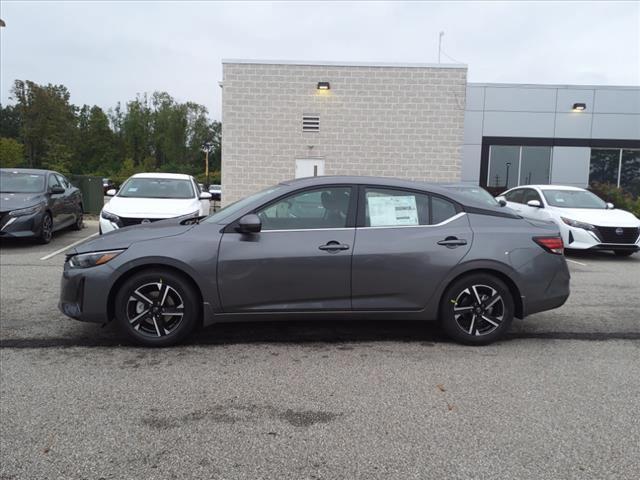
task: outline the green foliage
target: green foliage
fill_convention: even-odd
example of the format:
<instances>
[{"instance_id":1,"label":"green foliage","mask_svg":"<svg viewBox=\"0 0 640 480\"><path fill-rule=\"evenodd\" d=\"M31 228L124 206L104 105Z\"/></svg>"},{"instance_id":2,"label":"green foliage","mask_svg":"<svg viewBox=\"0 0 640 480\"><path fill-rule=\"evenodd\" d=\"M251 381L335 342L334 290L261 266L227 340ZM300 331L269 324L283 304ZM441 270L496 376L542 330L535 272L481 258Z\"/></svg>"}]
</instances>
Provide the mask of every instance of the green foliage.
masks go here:
<instances>
[{"instance_id":1,"label":"green foliage","mask_svg":"<svg viewBox=\"0 0 640 480\"><path fill-rule=\"evenodd\" d=\"M607 202L613 203L616 208L629 211L639 218L640 218L640 197L635 197L621 188L611 184L605 184L595 183L590 186L591 191Z\"/></svg>"},{"instance_id":2,"label":"green foliage","mask_svg":"<svg viewBox=\"0 0 640 480\"><path fill-rule=\"evenodd\" d=\"M34 82L15 80L12 92L16 105L0 106L0 136L12 139L23 145L23 165L35 168L54 168L65 173L98 175L122 181L132 174L144 171L156 171L195 174L204 173L204 154L201 149L203 142L212 141L215 149L208 155L212 179L220 167L220 148L221 126L219 122L209 120L206 107L192 102L179 103L166 92L138 95L123 108L119 103L107 112L96 106L76 107L69 102L69 91L62 85L39 85Z\"/></svg>"},{"instance_id":3,"label":"green foliage","mask_svg":"<svg viewBox=\"0 0 640 480\"><path fill-rule=\"evenodd\" d=\"M16 140L12 138L0 137L0 168L22 167L25 165L24 146Z\"/></svg>"}]
</instances>

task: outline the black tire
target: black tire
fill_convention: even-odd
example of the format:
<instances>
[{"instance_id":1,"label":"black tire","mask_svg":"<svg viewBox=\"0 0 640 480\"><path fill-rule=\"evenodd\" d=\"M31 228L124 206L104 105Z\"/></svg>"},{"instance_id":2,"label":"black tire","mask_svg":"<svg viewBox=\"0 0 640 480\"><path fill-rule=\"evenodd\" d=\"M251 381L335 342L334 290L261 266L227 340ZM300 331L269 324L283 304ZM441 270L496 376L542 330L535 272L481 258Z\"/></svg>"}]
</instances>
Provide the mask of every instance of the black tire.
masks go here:
<instances>
[{"instance_id":1,"label":"black tire","mask_svg":"<svg viewBox=\"0 0 640 480\"><path fill-rule=\"evenodd\" d=\"M114 310L117 324L127 337L137 344L152 347L165 347L180 343L190 334L199 323L201 309L198 296L188 280L179 274L161 269L148 269L135 274L126 280L117 293L115 299ZM165 295L163 288L168 288Z\"/></svg>"},{"instance_id":2,"label":"black tire","mask_svg":"<svg viewBox=\"0 0 640 480\"><path fill-rule=\"evenodd\" d=\"M440 320L442 328L449 337L458 342L469 345L486 345L494 342L501 338L508 330L513 320L514 314L514 300L509 288L498 278L489 274L480 273L468 275L459 279L449 286L442 298L440 310Z\"/></svg>"},{"instance_id":3,"label":"black tire","mask_svg":"<svg viewBox=\"0 0 640 480\"><path fill-rule=\"evenodd\" d=\"M84 226L83 219L83 207L80 203L79 208L79 212L76 216L76 220L72 226L72 230L76 230L77 231L82 230Z\"/></svg>"},{"instance_id":4,"label":"black tire","mask_svg":"<svg viewBox=\"0 0 640 480\"><path fill-rule=\"evenodd\" d=\"M615 250L614 252L616 256L622 257L626 257L630 256L635 253L635 251L629 250Z\"/></svg>"},{"instance_id":5,"label":"black tire","mask_svg":"<svg viewBox=\"0 0 640 480\"><path fill-rule=\"evenodd\" d=\"M37 242L41 244L47 244L51 241L53 233L53 222L51 214L49 212L45 212L42 217L40 226L40 230L39 234L37 238Z\"/></svg>"}]
</instances>

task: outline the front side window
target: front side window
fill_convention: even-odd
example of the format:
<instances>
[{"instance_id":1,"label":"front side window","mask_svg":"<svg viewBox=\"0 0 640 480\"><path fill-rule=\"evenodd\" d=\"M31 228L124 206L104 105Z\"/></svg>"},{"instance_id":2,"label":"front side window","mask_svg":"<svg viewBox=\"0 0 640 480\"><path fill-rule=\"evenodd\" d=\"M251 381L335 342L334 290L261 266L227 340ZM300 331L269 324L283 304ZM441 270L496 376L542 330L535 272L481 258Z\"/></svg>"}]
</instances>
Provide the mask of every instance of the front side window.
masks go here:
<instances>
[{"instance_id":1,"label":"front side window","mask_svg":"<svg viewBox=\"0 0 640 480\"><path fill-rule=\"evenodd\" d=\"M583 190L544 190L543 193L548 204L555 207L572 208L602 209L606 209L606 203L596 195L591 192Z\"/></svg>"},{"instance_id":2,"label":"front side window","mask_svg":"<svg viewBox=\"0 0 640 480\"><path fill-rule=\"evenodd\" d=\"M45 189L45 177L41 174L33 174L21 172L3 171L0 174L0 193L34 193L43 192Z\"/></svg>"},{"instance_id":3,"label":"front side window","mask_svg":"<svg viewBox=\"0 0 640 480\"><path fill-rule=\"evenodd\" d=\"M522 203L527 204L530 200L535 200L539 201L542 206L542 202L538 194L535 190L528 188L529 189L524 189L523 200L522 198Z\"/></svg>"},{"instance_id":4,"label":"front side window","mask_svg":"<svg viewBox=\"0 0 640 480\"><path fill-rule=\"evenodd\" d=\"M505 199L510 202L515 203L523 203L523 196L524 192L523 189L517 189L509 192L504 195Z\"/></svg>"},{"instance_id":5,"label":"front side window","mask_svg":"<svg viewBox=\"0 0 640 480\"><path fill-rule=\"evenodd\" d=\"M189 199L195 196L191 181L186 179L145 178L131 178L125 182L118 194L119 197L136 198L158 198L181 199Z\"/></svg>"},{"instance_id":6,"label":"front side window","mask_svg":"<svg viewBox=\"0 0 640 480\"><path fill-rule=\"evenodd\" d=\"M61 186L65 188L66 189L70 188L70 185L66 178L61 175L56 175L57 178Z\"/></svg>"},{"instance_id":7,"label":"front side window","mask_svg":"<svg viewBox=\"0 0 640 480\"><path fill-rule=\"evenodd\" d=\"M48 182L48 186L50 189L56 187L61 187L61 186L56 175L54 174L50 174L49 177Z\"/></svg>"},{"instance_id":8,"label":"front side window","mask_svg":"<svg viewBox=\"0 0 640 480\"><path fill-rule=\"evenodd\" d=\"M429 195L400 190L377 188L367 188L365 191L365 227L382 227L405 226L427 225L430 223L429 212Z\"/></svg>"},{"instance_id":9,"label":"front side window","mask_svg":"<svg viewBox=\"0 0 640 480\"><path fill-rule=\"evenodd\" d=\"M295 193L277 201L257 211L262 223L262 231L277 230L323 229L346 228L352 189L352 187L325 187L322 188Z\"/></svg>"}]
</instances>

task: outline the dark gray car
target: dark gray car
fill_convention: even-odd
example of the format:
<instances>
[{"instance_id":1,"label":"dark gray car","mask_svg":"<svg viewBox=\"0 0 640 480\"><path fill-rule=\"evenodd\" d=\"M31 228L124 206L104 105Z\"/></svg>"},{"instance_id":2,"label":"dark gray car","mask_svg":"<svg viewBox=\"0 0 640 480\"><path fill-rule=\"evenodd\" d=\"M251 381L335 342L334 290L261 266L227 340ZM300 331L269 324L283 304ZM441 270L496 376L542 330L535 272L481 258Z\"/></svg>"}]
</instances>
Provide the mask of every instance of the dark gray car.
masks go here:
<instances>
[{"instance_id":1,"label":"dark gray car","mask_svg":"<svg viewBox=\"0 0 640 480\"><path fill-rule=\"evenodd\" d=\"M472 198L436 185L384 178L326 176L289 181L255 194L202 219L170 220L120 229L79 245L66 257L59 308L68 316L85 321L102 323L114 320L133 341L153 347L178 343L201 324L262 319L338 318L440 320L445 331L456 340L470 344L486 344L501 338L514 318L562 306L569 294L569 275L557 226L523 219L507 209L475 202Z\"/></svg>"}]
</instances>

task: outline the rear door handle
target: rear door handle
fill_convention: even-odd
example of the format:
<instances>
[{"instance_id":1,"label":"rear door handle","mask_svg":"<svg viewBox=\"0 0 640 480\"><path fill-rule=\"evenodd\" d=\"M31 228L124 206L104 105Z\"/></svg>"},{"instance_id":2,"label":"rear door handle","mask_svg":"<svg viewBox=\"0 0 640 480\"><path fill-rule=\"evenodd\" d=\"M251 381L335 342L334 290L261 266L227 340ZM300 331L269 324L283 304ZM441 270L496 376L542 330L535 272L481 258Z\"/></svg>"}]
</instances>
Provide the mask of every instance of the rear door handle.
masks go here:
<instances>
[{"instance_id":1,"label":"rear door handle","mask_svg":"<svg viewBox=\"0 0 640 480\"><path fill-rule=\"evenodd\" d=\"M336 252L349 249L349 245L343 244L338 243L340 242L335 241L331 241L326 244L318 247L320 250L327 251L331 253L336 253Z\"/></svg>"},{"instance_id":2,"label":"rear door handle","mask_svg":"<svg viewBox=\"0 0 640 480\"><path fill-rule=\"evenodd\" d=\"M446 237L445 239L437 242L438 245L445 246L450 248L454 248L458 246L462 246L467 244L467 241L463 239L459 239L456 237Z\"/></svg>"}]
</instances>

